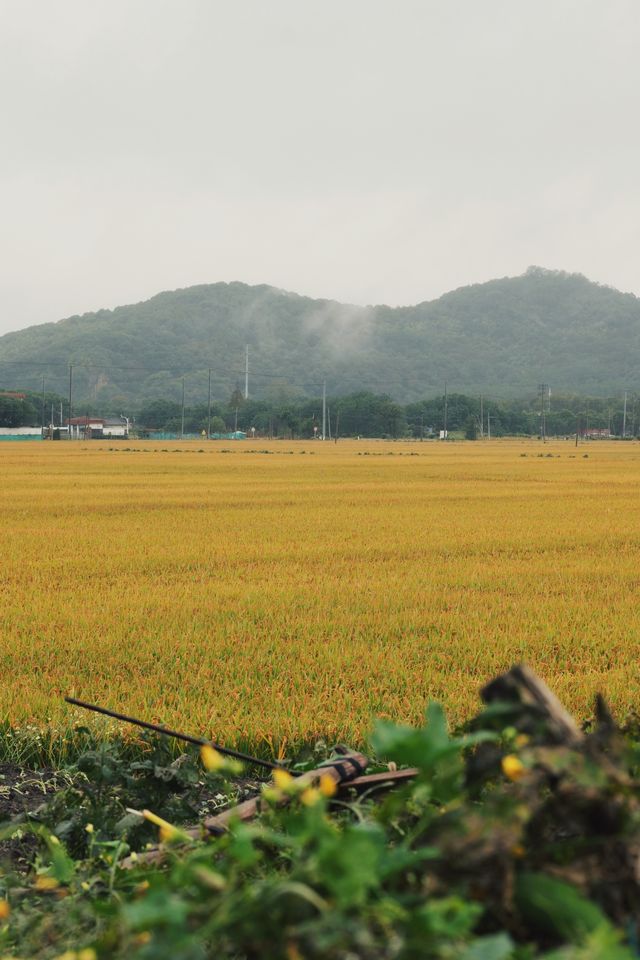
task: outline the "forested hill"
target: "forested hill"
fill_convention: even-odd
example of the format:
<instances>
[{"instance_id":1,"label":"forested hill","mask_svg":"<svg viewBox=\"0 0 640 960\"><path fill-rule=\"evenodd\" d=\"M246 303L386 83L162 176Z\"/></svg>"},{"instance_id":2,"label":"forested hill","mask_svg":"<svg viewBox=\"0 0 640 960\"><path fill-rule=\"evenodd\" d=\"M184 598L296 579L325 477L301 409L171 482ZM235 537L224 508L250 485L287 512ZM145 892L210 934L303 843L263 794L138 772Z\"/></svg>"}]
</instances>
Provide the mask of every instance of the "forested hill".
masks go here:
<instances>
[{"instance_id":1,"label":"forested hill","mask_svg":"<svg viewBox=\"0 0 640 960\"><path fill-rule=\"evenodd\" d=\"M0 337L0 389L37 389L43 375L48 389L65 394L69 363L74 364L74 399L101 405L124 402L132 406L157 397L179 398L184 375L187 403L206 401L209 367L214 398L226 399L238 384L243 388L245 343L250 351L250 393L258 397L283 389L318 396L325 377L329 394L344 394L363 389L386 393L403 402L442 391L445 379L451 391L496 393L507 396L532 394L541 381L557 391L607 395L634 388L640 361L640 300L573 274L530 268L524 275L461 288L432 301L409 307L358 307L304 297L267 286L219 283L158 294L146 302L73 317Z\"/></svg>"}]
</instances>

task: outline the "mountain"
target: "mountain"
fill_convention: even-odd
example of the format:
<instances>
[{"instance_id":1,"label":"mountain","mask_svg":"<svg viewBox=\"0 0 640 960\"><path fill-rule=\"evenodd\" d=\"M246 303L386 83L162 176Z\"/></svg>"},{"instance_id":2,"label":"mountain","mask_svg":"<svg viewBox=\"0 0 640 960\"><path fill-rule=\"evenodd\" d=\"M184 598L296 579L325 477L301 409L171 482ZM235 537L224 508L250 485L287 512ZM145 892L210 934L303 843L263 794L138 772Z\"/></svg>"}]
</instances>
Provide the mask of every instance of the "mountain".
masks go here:
<instances>
[{"instance_id":1,"label":"mountain","mask_svg":"<svg viewBox=\"0 0 640 960\"><path fill-rule=\"evenodd\" d=\"M575 275L533 267L520 277L493 280L455 290L433 301L406 307L371 306L361 307L308 298L267 286L220 283L161 293L142 303L90 313L0 336L0 389L37 389L44 375L46 388L66 395L69 363L73 363L74 403L103 407L126 403L131 408L156 397L180 398L184 376L187 403L206 402L210 367L213 398L226 400L238 384L243 389L245 345L249 345L251 395L262 396L281 390L319 396L325 377L329 394L339 395L363 389L388 393L402 402L442 392L445 380L452 391L510 396L534 394L539 382L548 383L553 391L607 395L633 388L640 363L640 299Z\"/></svg>"}]
</instances>

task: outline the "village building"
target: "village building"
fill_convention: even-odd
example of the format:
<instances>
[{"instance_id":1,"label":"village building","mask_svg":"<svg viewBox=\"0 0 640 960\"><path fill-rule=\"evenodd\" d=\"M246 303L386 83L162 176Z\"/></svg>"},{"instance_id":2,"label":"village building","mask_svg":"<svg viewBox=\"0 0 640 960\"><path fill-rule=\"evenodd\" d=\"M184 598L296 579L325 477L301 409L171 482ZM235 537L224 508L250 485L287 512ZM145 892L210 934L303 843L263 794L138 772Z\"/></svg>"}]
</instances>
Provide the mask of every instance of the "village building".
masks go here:
<instances>
[{"instance_id":1,"label":"village building","mask_svg":"<svg viewBox=\"0 0 640 960\"><path fill-rule=\"evenodd\" d=\"M104 418L88 416L82 416L65 420L64 436L70 435L70 439L104 439L129 438L129 421L128 417Z\"/></svg>"}]
</instances>

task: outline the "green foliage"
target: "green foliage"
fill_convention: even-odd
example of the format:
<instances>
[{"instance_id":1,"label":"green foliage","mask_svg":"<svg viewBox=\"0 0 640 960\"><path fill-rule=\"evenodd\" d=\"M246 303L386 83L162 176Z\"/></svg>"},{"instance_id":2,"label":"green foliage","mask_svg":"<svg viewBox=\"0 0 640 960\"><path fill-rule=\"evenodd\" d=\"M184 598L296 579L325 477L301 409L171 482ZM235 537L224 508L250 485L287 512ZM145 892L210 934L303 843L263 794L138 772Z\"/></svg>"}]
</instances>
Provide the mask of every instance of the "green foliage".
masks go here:
<instances>
[{"instance_id":1,"label":"green foliage","mask_svg":"<svg viewBox=\"0 0 640 960\"><path fill-rule=\"evenodd\" d=\"M38 426L40 418L33 405L29 400L0 396L0 427L11 428L23 426Z\"/></svg>"},{"instance_id":2,"label":"green foliage","mask_svg":"<svg viewBox=\"0 0 640 960\"><path fill-rule=\"evenodd\" d=\"M171 960L259 960L630 960L634 955L622 932L635 916L638 883L626 853L635 849L640 821L638 802L625 771L636 767L638 751L615 732L596 729L578 749L553 743L539 725L526 737L520 730L529 717L510 705L512 726L498 728L500 710L494 707L483 715L487 726L468 734L450 734L442 708L432 702L423 729L378 722L373 738L380 766L384 755L418 767L419 777L381 802L373 795L332 802L321 793L292 783L265 791L261 816L252 822L232 822L228 833L207 842L197 839L166 846L164 862L121 869L119 859L135 848L143 855L150 830L128 806L151 808L174 824L196 820L203 775L195 756L174 757L164 743L144 739L142 756L121 745L90 746L69 772L74 785L48 800L38 811L5 827L0 839L30 834L40 841L31 873L1 880L12 914L0 927L0 944L5 956L58 957L66 950L94 950L98 959ZM84 836L82 844L68 825L71 820ZM566 836L574 843L567 863Z\"/></svg>"},{"instance_id":3,"label":"green foliage","mask_svg":"<svg viewBox=\"0 0 640 960\"><path fill-rule=\"evenodd\" d=\"M68 768L70 783L56 791L52 797L30 816L30 822L40 824L50 830L60 840L64 841L76 856L83 856L96 837L103 839L124 838L139 845L154 837L154 830L144 821L128 813L129 808L161 809L166 817L181 822L198 817L204 800L215 793L217 806L227 800L225 783L221 778L205 773L194 750L177 756L169 740L143 734L137 742L133 758L131 747L119 740L91 743L87 732L88 745L83 751L78 743L79 754L75 763ZM87 823L92 825L92 834L86 832Z\"/></svg>"},{"instance_id":4,"label":"green foliage","mask_svg":"<svg viewBox=\"0 0 640 960\"><path fill-rule=\"evenodd\" d=\"M477 440L478 434L478 426L476 418L474 415L469 415L465 420L464 425L465 439L472 440Z\"/></svg>"},{"instance_id":5,"label":"green foliage","mask_svg":"<svg viewBox=\"0 0 640 960\"><path fill-rule=\"evenodd\" d=\"M528 920L538 928L553 934L557 934L571 943L582 943L587 935L607 926L606 917L596 905L584 897L571 885L555 878L543 874L521 873L517 881L516 898Z\"/></svg>"},{"instance_id":6,"label":"green foliage","mask_svg":"<svg viewBox=\"0 0 640 960\"><path fill-rule=\"evenodd\" d=\"M495 740L497 735L488 731L480 731L460 737L449 737L444 711L438 703L431 702L427 708L426 725L422 728L416 729L384 721L377 722L372 739L374 750L378 756L391 759L403 765L417 767L428 784L433 799L443 802L453 799L461 789L464 770L463 763L463 751L479 743Z\"/></svg>"}]
</instances>

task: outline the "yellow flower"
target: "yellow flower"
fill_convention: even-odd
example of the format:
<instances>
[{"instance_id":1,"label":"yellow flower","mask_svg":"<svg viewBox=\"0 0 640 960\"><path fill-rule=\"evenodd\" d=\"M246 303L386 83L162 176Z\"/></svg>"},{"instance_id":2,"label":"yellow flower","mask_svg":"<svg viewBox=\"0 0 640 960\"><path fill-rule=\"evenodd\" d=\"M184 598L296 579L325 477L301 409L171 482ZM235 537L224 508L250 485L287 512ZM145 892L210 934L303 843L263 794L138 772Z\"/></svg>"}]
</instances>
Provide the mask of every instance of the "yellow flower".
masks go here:
<instances>
[{"instance_id":1,"label":"yellow flower","mask_svg":"<svg viewBox=\"0 0 640 960\"><path fill-rule=\"evenodd\" d=\"M178 835L178 831L174 827L169 825L170 826L161 826L159 829L159 837L161 841L165 843L170 842L176 839Z\"/></svg>"},{"instance_id":2,"label":"yellow flower","mask_svg":"<svg viewBox=\"0 0 640 960\"><path fill-rule=\"evenodd\" d=\"M159 827L160 831L160 838L162 842L167 842L180 839L184 840L189 839L187 834L177 828L167 821L150 811L145 809L142 814L145 819Z\"/></svg>"},{"instance_id":3,"label":"yellow flower","mask_svg":"<svg viewBox=\"0 0 640 960\"><path fill-rule=\"evenodd\" d=\"M263 785L262 790L262 795L263 799L269 803L278 803L281 798L280 792L276 789L267 785Z\"/></svg>"},{"instance_id":4,"label":"yellow flower","mask_svg":"<svg viewBox=\"0 0 640 960\"><path fill-rule=\"evenodd\" d=\"M0 920L6 920L9 916L11 912L9 902L5 899L0 899Z\"/></svg>"},{"instance_id":5,"label":"yellow flower","mask_svg":"<svg viewBox=\"0 0 640 960\"><path fill-rule=\"evenodd\" d=\"M335 781L327 774L323 774L320 778L319 787L321 794L326 797L329 798L335 795L338 789Z\"/></svg>"},{"instance_id":6,"label":"yellow flower","mask_svg":"<svg viewBox=\"0 0 640 960\"><path fill-rule=\"evenodd\" d=\"M97 960L97 956L96 951L92 948L85 948L78 951L77 956L77 960Z\"/></svg>"},{"instance_id":7,"label":"yellow flower","mask_svg":"<svg viewBox=\"0 0 640 960\"><path fill-rule=\"evenodd\" d=\"M278 789L285 790L291 785L294 779L288 771L278 768L273 771L273 780L275 785Z\"/></svg>"},{"instance_id":8,"label":"yellow flower","mask_svg":"<svg viewBox=\"0 0 640 960\"><path fill-rule=\"evenodd\" d=\"M519 758L514 755L507 755L502 758L502 769L505 776L512 781L516 781L522 778L526 770Z\"/></svg>"},{"instance_id":9,"label":"yellow flower","mask_svg":"<svg viewBox=\"0 0 640 960\"><path fill-rule=\"evenodd\" d=\"M39 875L36 879L34 885L35 889L41 891L49 891L57 889L59 885L58 880L53 877L44 875Z\"/></svg>"},{"instance_id":10,"label":"yellow flower","mask_svg":"<svg viewBox=\"0 0 640 960\"><path fill-rule=\"evenodd\" d=\"M92 823L87 823L85 827L85 831L89 834L92 834L94 831L94 827Z\"/></svg>"},{"instance_id":11,"label":"yellow flower","mask_svg":"<svg viewBox=\"0 0 640 960\"><path fill-rule=\"evenodd\" d=\"M309 787L303 791L300 797L301 802L306 806L314 806L320 799L322 795L319 789L313 787Z\"/></svg>"},{"instance_id":12,"label":"yellow flower","mask_svg":"<svg viewBox=\"0 0 640 960\"><path fill-rule=\"evenodd\" d=\"M216 750L208 744L203 744L200 750L200 756L205 769L210 772L218 771L224 767L225 763L224 757Z\"/></svg>"}]
</instances>

